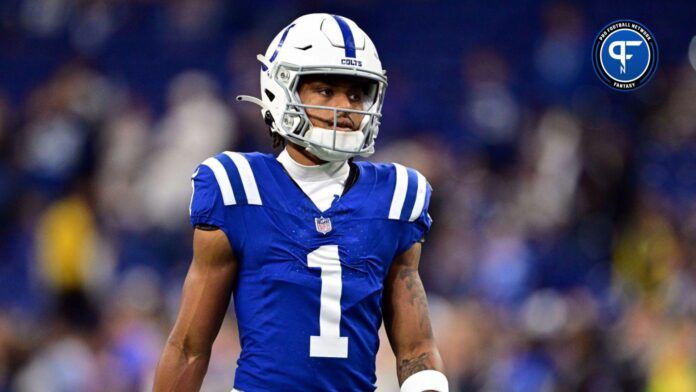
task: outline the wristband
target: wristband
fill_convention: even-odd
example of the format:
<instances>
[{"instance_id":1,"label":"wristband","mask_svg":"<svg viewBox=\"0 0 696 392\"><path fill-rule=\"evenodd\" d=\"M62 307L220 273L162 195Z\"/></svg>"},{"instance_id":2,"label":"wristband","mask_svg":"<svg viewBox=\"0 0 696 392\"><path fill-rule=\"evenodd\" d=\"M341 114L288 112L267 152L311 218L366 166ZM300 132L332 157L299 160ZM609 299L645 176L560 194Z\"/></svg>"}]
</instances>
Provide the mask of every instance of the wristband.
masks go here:
<instances>
[{"instance_id":1,"label":"wristband","mask_svg":"<svg viewBox=\"0 0 696 392\"><path fill-rule=\"evenodd\" d=\"M449 392L447 378L443 373L433 370L423 370L408 377L403 383L400 390L402 392L421 392L426 391Z\"/></svg>"}]
</instances>

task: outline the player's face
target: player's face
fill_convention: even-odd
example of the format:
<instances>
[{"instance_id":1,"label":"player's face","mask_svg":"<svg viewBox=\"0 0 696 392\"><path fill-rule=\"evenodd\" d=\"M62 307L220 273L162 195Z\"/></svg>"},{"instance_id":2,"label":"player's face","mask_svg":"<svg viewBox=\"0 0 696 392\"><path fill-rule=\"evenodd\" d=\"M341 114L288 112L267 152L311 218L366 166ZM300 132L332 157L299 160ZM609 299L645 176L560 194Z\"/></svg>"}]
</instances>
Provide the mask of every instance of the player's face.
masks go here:
<instances>
[{"instance_id":1,"label":"player's face","mask_svg":"<svg viewBox=\"0 0 696 392\"><path fill-rule=\"evenodd\" d=\"M330 76L308 76L303 79L299 85L298 92L302 104L326 106L359 110L364 110L365 98L367 88L366 83L354 78ZM358 130L364 115L356 113L337 111L336 129L340 131L353 131ZM333 110L304 108L313 126L328 129L333 129Z\"/></svg>"}]
</instances>

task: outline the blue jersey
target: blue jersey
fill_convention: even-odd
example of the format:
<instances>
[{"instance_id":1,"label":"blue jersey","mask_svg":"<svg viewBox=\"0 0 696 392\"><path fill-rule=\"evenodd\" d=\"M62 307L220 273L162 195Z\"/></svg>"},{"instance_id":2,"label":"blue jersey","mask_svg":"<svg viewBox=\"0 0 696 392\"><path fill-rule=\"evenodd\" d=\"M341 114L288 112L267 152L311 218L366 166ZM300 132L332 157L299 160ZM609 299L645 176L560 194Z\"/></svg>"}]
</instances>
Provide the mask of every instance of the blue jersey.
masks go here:
<instances>
[{"instance_id":1,"label":"blue jersey","mask_svg":"<svg viewBox=\"0 0 696 392\"><path fill-rule=\"evenodd\" d=\"M234 301L242 348L235 377L235 388L245 392L268 391L373 391L375 387L375 358L379 345L378 330L382 321L381 304L383 283L393 259L407 250L428 231L432 221L427 212L431 189L424 177L416 171L396 164L355 163L358 175L353 185L325 211L320 211L292 180L274 156L265 154L225 152L203 162L193 174L193 194L190 209L192 225L205 224L219 226L229 240L239 265Z\"/></svg>"}]
</instances>

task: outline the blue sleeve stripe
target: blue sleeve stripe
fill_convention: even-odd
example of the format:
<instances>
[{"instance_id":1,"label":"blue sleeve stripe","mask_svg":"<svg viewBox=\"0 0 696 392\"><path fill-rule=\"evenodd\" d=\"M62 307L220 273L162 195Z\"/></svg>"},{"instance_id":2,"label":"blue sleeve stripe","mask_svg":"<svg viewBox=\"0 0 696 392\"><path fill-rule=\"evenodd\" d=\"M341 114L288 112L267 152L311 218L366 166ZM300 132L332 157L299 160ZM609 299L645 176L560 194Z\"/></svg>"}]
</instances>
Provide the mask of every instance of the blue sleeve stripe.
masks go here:
<instances>
[{"instance_id":1,"label":"blue sleeve stripe","mask_svg":"<svg viewBox=\"0 0 696 392\"><path fill-rule=\"evenodd\" d=\"M407 169L400 164L394 163L394 165L396 172L396 176L395 185L389 212L389 219L397 220L400 218L406 197L408 182L408 178Z\"/></svg>"},{"instance_id":2,"label":"blue sleeve stripe","mask_svg":"<svg viewBox=\"0 0 696 392\"><path fill-rule=\"evenodd\" d=\"M231 159L236 167L241 180L244 191L248 204L257 205L262 205L262 203L257 183L249 162L243 154L228 151L223 153Z\"/></svg>"},{"instance_id":3,"label":"blue sleeve stripe","mask_svg":"<svg viewBox=\"0 0 696 392\"><path fill-rule=\"evenodd\" d=\"M207 158L202 164L210 168L215 176L217 182L220 189L223 200L224 205L232 205L236 204L235 196L233 192L231 183L226 171L224 167L220 161L214 158Z\"/></svg>"},{"instance_id":4,"label":"blue sleeve stripe","mask_svg":"<svg viewBox=\"0 0 696 392\"><path fill-rule=\"evenodd\" d=\"M243 188L242 180L236 166L231 159L225 154L221 153L216 156L216 159L221 162L226 171L227 175L232 186L233 191L237 202L235 203L238 205L242 205L247 204L247 198Z\"/></svg>"},{"instance_id":5,"label":"blue sleeve stripe","mask_svg":"<svg viewBox=\"0 0 696 392\"><path fill-rule=\"evenodd\" d=\"M349 58L356 58L356 50L353 33L352 32L349 25L343 17L336 15L332 15L338 24L342 34L344 43L345 52L345 56Z\"/></svg>"},{"instance_id":6,"label":"blue sleeve stripe","mask_svg":"<svg viewBox=\"0 0 696 392\"><path fill-rule=\"evenodd\" d=\"M417 178L417 188L415 202L409 218L408 220L411 222L415 221L421 214L423 210L425 204L426 194L426 181L424 176L420 172L415 171Z\"/></svg>"},{"instance_id":7,"label":"blue sleeve stripe","mask_svg":"<svg viewBox=\"0 0 696 392\"><path fill-rule=\"evenodd\" d=\"M400 215L400 220L409 220L412 211L415 206L416 199L417 194L418 180L415 170L409 168L407 169L408 179L408 185L405 199L403 208Z\"/></svg>"}]
</instances>

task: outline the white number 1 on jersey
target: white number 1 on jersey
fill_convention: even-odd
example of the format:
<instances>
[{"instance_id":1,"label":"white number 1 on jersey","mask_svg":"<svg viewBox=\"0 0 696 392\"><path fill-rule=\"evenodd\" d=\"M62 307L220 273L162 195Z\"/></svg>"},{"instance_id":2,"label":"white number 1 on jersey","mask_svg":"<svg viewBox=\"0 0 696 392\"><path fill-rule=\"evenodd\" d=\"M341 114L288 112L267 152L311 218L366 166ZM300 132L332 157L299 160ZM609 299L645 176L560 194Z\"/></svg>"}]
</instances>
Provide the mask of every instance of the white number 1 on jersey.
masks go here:
<instances>
[{"instance_id":1,"label":"white number 1 on jersey","mask_svg":"<svg viewBox=\"0 0 696 392\"><path fill-rule=\"evenodd\" d=\"M340 337L342 278L339 256L338 245L324 245L307 255L308 267L321 267L321 290L320 301L319 336L310 336L310 357L348 358L348 337Z\"/></svg>"}]
</instances>

